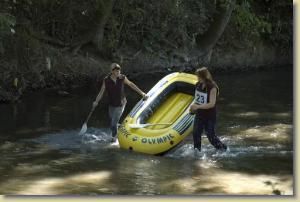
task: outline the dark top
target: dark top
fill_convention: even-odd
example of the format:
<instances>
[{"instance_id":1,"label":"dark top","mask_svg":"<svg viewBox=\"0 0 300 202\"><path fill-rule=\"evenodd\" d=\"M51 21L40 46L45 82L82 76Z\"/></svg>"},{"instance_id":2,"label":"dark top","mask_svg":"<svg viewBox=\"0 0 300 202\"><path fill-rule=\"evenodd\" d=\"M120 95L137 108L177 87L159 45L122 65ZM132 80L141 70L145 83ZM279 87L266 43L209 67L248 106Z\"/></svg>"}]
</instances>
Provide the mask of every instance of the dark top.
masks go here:
<instances>
[{"instance_id":1,"label":"dark top","mask_svg":"<svg viewBox=\"0 0 300 202\"><path fill-rule=\"evenodd\" d=\"M120 75L116 80L116 82L111 79L110 75L106 76L104 79L106 91L108 95L108 99L109 105L114 107L118 107L122 106L122 101L125 97L124 90L124 83L125 75Z\"/></svg>"},{"instance_id":2,"label":"dark top","mask_svg":"<svg viewBox=\"0 0 300 202\"><path fill-rule=\"evenodd\" d=\"M207 119L212 119L216 120L216 103L215 106L211 108L207 109L198 109L196 113L200 118ZM203 90L203 87L204 83L197 82L195 89L195 93L196 95L196 91L206 94L207 98L207 102L205 103L209 103L210 99L210 93L213 87L214 89L215 85L211 83L206 84L206 85Z\"/></svg>"}]
</instances>

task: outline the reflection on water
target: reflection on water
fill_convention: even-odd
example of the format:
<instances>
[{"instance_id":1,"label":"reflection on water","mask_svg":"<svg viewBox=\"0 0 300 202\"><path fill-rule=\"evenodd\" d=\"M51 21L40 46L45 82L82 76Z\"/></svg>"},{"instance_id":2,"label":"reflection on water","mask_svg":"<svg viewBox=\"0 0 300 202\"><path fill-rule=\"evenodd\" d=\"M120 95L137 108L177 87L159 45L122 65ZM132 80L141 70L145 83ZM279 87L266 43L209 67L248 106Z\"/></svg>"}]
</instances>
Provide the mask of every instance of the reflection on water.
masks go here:
<instances>
[{"instance_id":1,"label":"reflection on water","mask_svg":"<svg viewBox=\"0 0 300 202\"><path fill-rule=\"evenodd\" d=\"M216 79L220 86L221 91L218 108L219 114L217 131L222 141L229 146L228 151L222 153L215 150L208 142L207 138L203 136L203 148L201 152L193 150L192 136L189 136L175 149L163 156L152 156L119 149L118 142L114 143L110 142L111 133L108 127L107 114L107 102L101 102L88 124L88 131L84 136L77 135L89 111L98 89L92 88L74 90L69 97L58 97L50 92L36 93L24 98L20 103L13 105L0 105L0 159L0 194L70 194L93 195L105 194L112 195L158 195L162 194L207 195L223 194L228 195L259 195L282 194L289 195L293 194L293 96L292 69L289 71L278 70L244 74L217 75ZM139 81L134 81L142 88L148 91L163 75L155 75L151 79L147 76ZM125 116L140 97L127 88L128 104L124 114Z\"/></svg>"}]
</instances>

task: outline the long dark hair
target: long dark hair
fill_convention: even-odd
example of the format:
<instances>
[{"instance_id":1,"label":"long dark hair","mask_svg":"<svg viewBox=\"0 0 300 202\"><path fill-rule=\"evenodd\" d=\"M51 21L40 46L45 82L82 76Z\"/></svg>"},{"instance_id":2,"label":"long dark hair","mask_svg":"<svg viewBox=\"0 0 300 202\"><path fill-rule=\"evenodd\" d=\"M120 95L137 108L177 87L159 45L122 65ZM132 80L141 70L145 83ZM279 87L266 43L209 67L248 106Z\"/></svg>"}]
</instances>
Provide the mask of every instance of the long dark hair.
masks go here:
<instances>
[{"instance_id":1,"label":"long dark hair","mask_svg":"<svg viewBox=\"0 0 300 202\"><path fill-rule=\"evenodd\" d=\"M198 69L197 69L195 73L198 77L198 79L200 79L207 87L207 84L211 84L217 88L217 96L219 93L219 88L215 81L214 81L212 76L208 69L206 67L202 67Z\"/></svg>"}]
</instances>

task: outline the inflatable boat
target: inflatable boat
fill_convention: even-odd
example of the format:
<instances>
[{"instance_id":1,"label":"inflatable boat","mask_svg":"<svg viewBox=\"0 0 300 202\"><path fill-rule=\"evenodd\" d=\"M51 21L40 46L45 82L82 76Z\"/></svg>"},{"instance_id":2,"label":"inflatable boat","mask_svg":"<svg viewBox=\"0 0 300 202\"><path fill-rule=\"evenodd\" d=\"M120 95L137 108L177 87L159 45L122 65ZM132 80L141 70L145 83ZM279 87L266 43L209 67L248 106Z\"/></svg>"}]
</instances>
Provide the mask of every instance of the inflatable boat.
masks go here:
<instances>
[{"instance_id":1,"label":"inflatable boat","mask_svg":"<svg viewBox=\"0 0 300 202\"><path fill-rule=\"evenodd\" d=\"M189 112L189 107L192 103L194 98L194 90L197 79L195 75L184 73L180 73L176 72L168 75L161 79L147 94L149 97L146 101L140 100L126 117L119 127L118 134L118 140L121 148L149 154L154 154L158 155L166 152L178 145L184 138L192 132L193 116Z\"/></svg>"}]
</instances>

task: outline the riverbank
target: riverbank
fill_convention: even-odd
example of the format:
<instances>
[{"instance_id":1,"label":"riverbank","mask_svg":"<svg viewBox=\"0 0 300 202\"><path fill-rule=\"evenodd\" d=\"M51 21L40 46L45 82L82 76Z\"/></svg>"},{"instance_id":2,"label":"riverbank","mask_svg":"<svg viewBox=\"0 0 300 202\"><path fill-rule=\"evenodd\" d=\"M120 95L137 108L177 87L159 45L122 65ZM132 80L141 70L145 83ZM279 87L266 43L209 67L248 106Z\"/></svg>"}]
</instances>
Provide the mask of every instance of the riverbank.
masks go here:
<instances>
[{"instance_id":1,"label":"riverbank","mask_svg":"<svg viewBox=\"0 0 300 202\"><path fill-rule=\"evenodd\" d=\"M262 67L278 67L293 64L293 4L289 2L266 1L260 2L231 0L227 1L158 1L154 3L135 1L104 1L91 2L70 4L66 2L45 0L41 3L5 1L1 2L0 8L0 103L9 103L18 101L27 92L50 88L55 89L62 94L77 86L82 86L97 82L110 71L109 66L113 61L121 64L123 73L132 77L141 73L183 71L191 72L199 65L209 67L211 71L222 72L253 71Z\"/></svg>"},{"instance_id":2,"label":"riverbank","mask_svg":"<svg viewBox=\"0 0 300 202\"><path fill-rule=\"evenodd\" d=\"M89 85L93 83L101 82L102 78L110 72L109 66L111 62L117 62L121 64L123 73L132 79L138 78L140 74L165 73L176 72L176 71L193 73L198 63L197 58L195 53L188 55L188 53L183 51L175 51L167 55L158 53L152 54L146 52L127 49L121 49L113 55L113 59L104 59L87 49L83 49L78 55L66 54L57 57L57 54L53 54L35 70L24 73L24 70L6 72L2 75L2 79L0 87L0 103L13 103L18 101L25 93L47 89L52 89L56 91L58 95L68 95L69 90L77 87ZM210 68L212 72L221 73L256 71L263 69L281 68L281 66L293 65L292 51L283 52L271 47L259 46L255 48L226 51L218 49L211 54L209 61L206 65Z\"/></svg>"}]
</instances>

